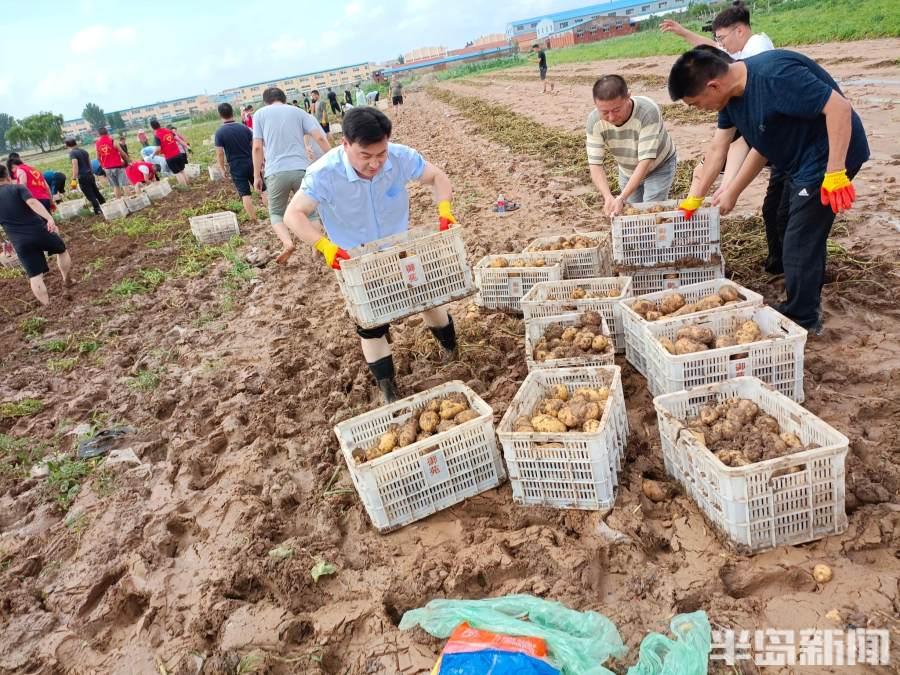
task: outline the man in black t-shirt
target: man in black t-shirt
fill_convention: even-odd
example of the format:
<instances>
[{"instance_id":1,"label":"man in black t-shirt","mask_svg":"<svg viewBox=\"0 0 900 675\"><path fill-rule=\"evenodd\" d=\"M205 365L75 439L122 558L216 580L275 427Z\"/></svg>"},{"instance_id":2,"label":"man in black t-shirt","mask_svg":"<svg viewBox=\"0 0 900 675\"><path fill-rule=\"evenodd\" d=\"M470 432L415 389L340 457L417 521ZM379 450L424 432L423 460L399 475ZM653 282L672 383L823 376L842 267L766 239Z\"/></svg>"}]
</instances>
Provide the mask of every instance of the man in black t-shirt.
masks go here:
<instances>
[{"instance_id":1,"label":"man in black t-shirt","mask_svg":"<svg viewBox=\"0 0 900 675\"><path fill-rule=\"evenodd\" d=\"M547 71L547 64L545 51L541 48L539 44L534 44L532 47L532 52L537 54L540 80L543 82L543 93L547 93L547 89L548 83L550 88L550 92L553 92L554 84L546 79Z\"/></svg>"},{"instance_id":2,"label":"man in black t-shirt","mask_svg":"<svg viewBox=\"0 0 900 675\"><path fill-rule=\"evenodd\" d=\"M69 156L72 162L72 175L85 197L91 204L95 214L99 215L101 212L100 205L106 202L98 187L93 171L89 154L84 149L76 147L77 143L74 139L70 138L65 141L66 147L70 149Z\"/></svg>"},{"instance_id":3,"label":"man in black t-shirt","mask_svg":"<svg viewBox=\"0 0 900 675\"><path fill-rule=\"evenodd\" d=\"M30 282L32 292L42 305L49 305L49 295L42 276L49 271L45 254L57 254L57 262L65 286L71 285L71 259L53 218L44 206L33 196L27 187L12 182L7 167L0 164L0 223L8 238L14 247L19 260Z\"/></svg>"},{"instance_id":4,"label":"man in black t-shirt","mask_svg":"<svg viewBox=\"0 0 900 675\"><path fill-rule=\"evenodd\" d=\"M235 121L233 107L226 102L218 105L218 112L224 124L216 130L214 141L218 165L224 176L229 174L224 167L227 160L232 181L242 201L245 210L252 224L257 224L256 208L253 203L252 195L253 181L252 140L253 132L246 126ZM263 207L268 203L264 183L261 195Z\"/></svg>"},{"instance_id":5,"label":"man in black t-shirt","mask_svg":"<svg viewBox=\"0 0 900 675\"><path fill-rule=\"evenodd\" d=\"M331 109L334 114L340 114L340 106L339 106L336 93L329 87L327 90L327 98L329 102Z\"/></svg>"}]
</instances>

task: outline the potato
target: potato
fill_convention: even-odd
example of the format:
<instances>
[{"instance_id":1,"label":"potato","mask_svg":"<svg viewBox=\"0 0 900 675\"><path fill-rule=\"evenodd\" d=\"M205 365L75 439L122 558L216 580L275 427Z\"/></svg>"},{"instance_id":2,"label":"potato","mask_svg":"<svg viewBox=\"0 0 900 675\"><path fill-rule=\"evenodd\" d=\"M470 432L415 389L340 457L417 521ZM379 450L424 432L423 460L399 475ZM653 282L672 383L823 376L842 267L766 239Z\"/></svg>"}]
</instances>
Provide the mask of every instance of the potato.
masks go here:
<instances>
[{"instance_id":1,"label":"potato","mask_svg":"<svg viewBox=\"0 0 900 675\"><path fill-rule=\"evenodd\" d=\"M766 459L770 459L782 456L788 453L789 448L777 433L773 433L765 431L759 431L763 436L763 453Z\"/></svg>"},{"instance_id":2,"label":"potato","mask_svg":"<svg viewBox=\"0 0 900 675\"><path fill-rule=\"evenodd\" d=\"M549 387L546 392L546 398L553 399L557 399L561 401L567 401L569 397L568 390L564 384L556 384Z\"/></svg>"},{"instance_id":3,"label":"potato","mask_svg":"<svg viewBox=\"0 0 900 675\"><path fill-rule=\"evenodd\" d=\"M638 314L645 317L648 311L657 311L657 308L655 304L645 299L638 299L631 305L631 309Z\"/></svg>"},{"instance_id":4,"label":"potato","mask_svg":"<svg viewBox=\"0 0 900 675\"><path fill-rule=\"evenodd\" d=\"M593 339L591 345L591 349L595 352L602 353L608 350L610 346L610 342L608 337L604 335L596 335Z\"/></svg>"},{"instance_id":5,"label":"potato","mask_svg":"<svg viewBox=\"0 0 900 675\"><path fill-rule=\"evenodd\" d=\"M779 436L789 449L798 449L804 447L801 441L793 432L784 432Z\"/></svg>"},{"instance_id":6,"label":"potato","mask_svg":"<svg viewBox=\"0 0 900 675\"><path fill-rule=\"evenodd\" d=\"M456 426L456 423L451 419L445 419L440 422L436 429L436 433L442 433L450 430Z\"/></svg>"},{"instance_id":7,"label":"potato","mask_svg":"<svg viewBox=\"0 0 900 675\"><path fill-rule=\"evenodd\" d=\"M569 327L565 328L560 338L565 342L573 342L579 331L576 327Z\"/></svg>"},{"instance_id":8,"label":"potato","mask_svg":"<svg viewBox=\"0 0 900 675\"><path fill-rule=\"evenodd\" d=\"M697 311L704 311L718 308L724 305L722 298L718 294L714 294L705 297L696 303Z\"/></svg>"},{"instance_id":9,"label":"potato","mask_svg":"<svg viewBox=\"0 0 900 675\"><path fill-rule=\"evenodd\" d=\"M711 425L719 419L719 415L715 407L716 406L704 405L699 410L699 417L702 422L707 425Z\"/></svg>"},{"instance_id":10,"label":"potato","mask_svg":"<svg viewBox=\"0 0 900 675\"><path fill-rule=\"evenodd\" d=\"M738 344L748 344L759 340L762 335L760 328L754 321L750 320L743 323L735 333L735 338Z\"/></svg>"},{"instance_id":11,"label":"potato","mask_svg":"<svg viewBox=\"0 0 900 675\"><path fill-rule=\"evenodd\" d=\"M525 416L520 416L514 421L513 426L513 432L533 432L534 429L531 423L532 418Z\"/></svg>"},{"instance_id":12,"label":"potato","mask_svg":"<svg viewBox=\"0 0 900 675\"><path fill-rule=\"evenodd\" d=\"M564 406L565 404L562 400L554 398L552 399L548 398L540 401L536 409L537 413L554 417L557 417L560 411Z\"/></svg>"},{"instance_id":13,"label":"potato","mask_svg":"<svg viewBox=\"0 0 900 675\"><path fill-rule=\"evenodd\" d=\"M441 399L431 399L427 404L424 411L430 411L435 413L439 412L441 403Z\"/></svg>"},{"instance_id":14,"label":"potato","mask_svg":"<svg viewBox=\"0 0 900 675\"><path fill-rule=\"evenodd\" d=\"M753 401L746 399L739 399L737 402L736 407L743 412L744 415L748 422L755 419L759 412L759 407Z\"/></svg>"},{"instance_id":15,"label":"potato","mask_svg":"<svg viewBox=\"0 0 900 675\"><path fill-rule=\"evenodd\" d=\"M664 349L671 354L675 354L676 353L674 344L669 338L665 337L661 337L657 339Z\"/></svg>"},{"instance_id":16,"label":"potato","mask_svg":"<svg viewBox=\"0 0 900 675\"><path fill-rule=\"evenodd\" d=\"M716 454L716 456L725 466L734 467L746 466L750 464L750 462L741 451L734 450L729 450L724 452Z\"/></svg>"},{"instance_id":17,"label":"potato","mask_svg":"<svg viewBox=\"0 0 900 675\"><path fill-rule=\"evenodd\" d=\"M659 302L659 311L666 315L676 312L686 304L684 297L680 293L674 292L664 296Z\"/></svg>"},{"instance_id":18,"label":"potato","mask_svg":"<svg viewBox=\"0 0 900 675\"><path fill-rule=\"evenodd\" d=\"M676 355L681 355L703 351L707 350L707 346L705 344L694 341L688 338L679 338L674 345Z\"/></svg>"},{"instance_id":19,"label":"potato","mask_svg":"<svg viewBox=\"0 0 900 675\"><path fill-rule=\"evenodd\" d=\"M573 399L577 398L582 400L594 402L600 404L605 403L609 395L609 390L605 386L598 389L583 387L575 390L572 396Z\"/></svg>"},{"instance_id":20,"label":"potato","mask_svg":"<svg viewBox=\"0 0 900 675\"><path fill-rule=\"evenodd\" d=\"M673 317L682 316L688 314L698 311L695 303L688 303L683 306L674 312L669 316Z\"/></svg>"},{"instance_id":21,"label":"potato","mask_svg":"<svg viewBox=\"0 0 900 675\"><path fill-rule=\"evenodd\" d=\"M542 258L538 258L534 259L531 263L531 266L536 267L543 267L547 264L546 263L545 259L541 257Z\"/></svg>"},{"instance_id":22,"label":"potato","mask_svg":"<svg viewBox=\"0 0 900 675\"><path fill-rule=\"evenodd\" d=\"M554 359L562 359L574 357L578 355L578 351L572 342L562 342L561 344L550 352L549 358Z\"/></svg>"},{"instance_id":23,"label":"potato","mask_svg":"<svg viewBox=\"0 0 900 675\"><path fill-rule=\"evenodd\" d=\"M703 431L705 439L705 445L709 448L711 448L717 444L722 440L721 428L717 428L715 424L710 427L706 427L704 431Z\"/></svg>"},{"instance_id":24,"label":"potato","mask_svg":"<svg viewBox=\"0 0 900 675\"><path fill-rule=\"evenodd\" d=\"M562 344L562 340L559 338L554 338L549 341L548 345L551 350L556 348L557 347L561 344Z\"/></svg>"},{"instance_id":25,"label":"potato","mask_svg":"<svg viewBox=\"0 0 900 675\"><path fill-rule=\"evenodd\" d=\"M434 433L435 430L440 422L440 417L438 413L431 410L426 410L426 412L422 413L419 418L419 425L420 429L428 433Z\"/></svg>"},{"instance_id":26,"label":"potato","mask_svg":"<svg viewBox=\"0 0 900 675\"><path fill-rule=\"evenodd\" d=\"M740 427L734 424L733 422L726 419L727 420L721 420L717 422L711 427L711 431L718 434L724 440L733 440L739 431Z\"/></svg>"},{"instance_id":27,"label":"potato","mask_svg":"<svg viewBox=\"0 0 900 675\"><path fill-rule=\"evenodd\" d=\"M599 420L593 419L587 419L582 428L583 433L595 433L600 430L601 424Z\"/></svg>"},{"instance_id":28,"label":"potato","mask_svg":"<svg viewBox=\"0 0 900 675\"><path fill-rule=\"evenodd\" d=\"M419 432L417 420L414 418L403 425L397 437L397 442L398 446L403 447L410 445L414 443Z\"/></svg>"},{"instance_id":29,"label":"potato","mask_svg":"<svg viewBox=\"0 0 900 675\"><path fill-rule=\"evenodd\" d=\"M814 566L812 574L816 582L820 584L829 582L833 577L832 569L828 565L822 564L818 564Z\"/></svg>"},{"instance_id":30,"label":"potato","mask_svg":"<svg viewBox=\"0 0 900 675\"><path fill-rule=\"evenodd\" d=\"M736 406L729 408L726 414L725 419L733 423L739 428L747 424L751 421L743 410Z\"/></svg>"},{"instance_id":31,"label":"potato","mask_svg":"<svg viewBox=\"0 0 900 675\"><path fill-rule=\"evenodd\" d=\"M540 362L544 362L550 358L551 351L535 349L533 356L535 361Z\"/></svg>"},{"instance_id":32,"label":"potato","mask_svg":"<svg viewBox=\"0 0 900 675\"><path fill-rule=\"evenodd\" d=\"M656 321L662 318L663 314L658 311L648 311L645 317L646 321Z\"/></svg>"},{"instance_id":33,"label":"potato","mask_svg":"<svg viewBox=\"0 0 900 675\"><path fill-rule=\"evenodd\" d=\"M544 331L543 337L551 342L555 339L560 339L564 332L565 328L561 325L557 323L554 323L547 326Z\"/></svg>"},{"instance_id":34,"label":"potato","mask_svg":"<svg viewBox=\"0 0 900 675\"><path fill-rule=\"evenodd\" d=\"M741 297L736 288L732 286L728 285L723 285L718 292L719 297L725 302L731 302L738 301Z\"/></svg>"},{"instance_id":35,"label":"potato","mask_svg":"<svg viewBox=\"0 0 900 675\"><path fill-rule=\"evenodd\" d=\"M601 412L598 402L588 401L578 398L571 401L559 411L558 419L571 429L582 427L588 419L599 419Z\"/></svg>"},{"instance_id":36,"label":"potato","mask_svg":"<svg viewBox=\"0 0 900 675\"><path fill-rule=\"evenodd\" d=\"M429 432L424 431L420 431L417 436L416 438L416 442L418 442L426 439L432 436L433 435Z\"/></svg>"},{"instance_id":37,"label":"potato","mask_svg":"<svg viewBox=\"0 0 900 675\"><path fill-rule=\"evenodd\" d=\"M594 335L591 333L583 331L577 334L574 341L575 346L582 351L591 351Z\"/></svg>"},{"instance_id":38,"label":"potato","mask_svg":"<svg viewBox=\"0 0 900 675\"><path fill-rule=\"evenodd\" d=\"M611 298L615 298L620 296L622 292L620 289L612 289L608 291L607 290L606 297Z\"/></svg>"},{"instance_id":39,"label":"potato","mask_svg":"<svg viewBox=\"0 0 900 675\"><path fill-rule=\"evenodd\" d=\"M598 312L594 311L587 311L582 315L581 320L582 326L588 326L599 327L602 325L603 319L602 315Z\"/></svg>"},{"instance_id":40,"label":"potato","mask_svg":"<svg viewBox=\"0 0 900 675\"><path fill-rule=\"evenodd\" d=\"M509 266L509 261L504 258L496 258L491 260L488 267L495 268L505 268Z\"/></svg>"},{"instance_id":41,"label":"potato","mask_svg":"<svg viewBox=\"0 0 900 675\"><path fill-rule=\"evenodd\" d=\"M457 415L467 409L467 406L463 404L445 400L441 405L440 416L443 420L453 419Z\"/></svg>"},{"instance_id":42,"label":"potato","mask_svg":"<svg viewBox=\"0 0 900 675\"><path fill-rule=\"evenodd\" d=\"M470 408L461 412L455 417L453 421L457 424L461 424L479 418L479 413L474 410Z\"/></svg>"},{"instance_id":43,"label":"potato","mask_svg":"<svg viewBox=\"0 0 900 675\"><path fill-rule=\"evenodd\" d=\"M676 334L676 339L685 338L705 345L709 345L713 344L715 340L715 336L709 327L693 326L686 326L679 329Z\"/></svg>"},{"instance_id":44,"label":"potato","mask_svg":"<svg viewBox=\"0 0 900 675\"><path fill-rule=\"evenodd\" d=\"M585 288L577 287L572 290L570 295L570 299L576 300L585 298L587 294Z\"/></svg>"},{"instance_id":45,"label":"potato","mask_svg":"<svg viewBox=\"0 0 900 675\"><path fill-rule=\"evenodd\" d=\"M780 434L780 426L775 418L767 414L759 414L754 421L754 426L761 431L765 431L776 434Z\"/></svg>"},{"instance_id":46,"label":"potato","mask_svg":"<svg viewBox=\"0 0 900 675\"><path fill-rule=\"evenodd\" d=\"M731 347L737 345L737 340L732 336L724 335L726 336L718 336L715 341L714 346L715 349L722 348Z\"/></svg>"},{"instance_id":47,"label":"potato","mask_svg":"<svg viewBox=\"0 0 900 675\"><path fill-rule=\"evenodd\" d=\"M398 436L396 432L388 431L381 435L378 444L378 450L382 453L388 453L397 447Z\"/></svg>"},{"instance_id":48,"label":"potato","mask_svg":"<svg viewBox=\"0 0 900 675\"><path fill-rule=\"evenodd\" d=\"M562 422L554 417L547 415L537 415L531 419L531 424L535 431L541 433L554 433L565 432L567 429L566 425Z\"/></svg>"}]
</instances>

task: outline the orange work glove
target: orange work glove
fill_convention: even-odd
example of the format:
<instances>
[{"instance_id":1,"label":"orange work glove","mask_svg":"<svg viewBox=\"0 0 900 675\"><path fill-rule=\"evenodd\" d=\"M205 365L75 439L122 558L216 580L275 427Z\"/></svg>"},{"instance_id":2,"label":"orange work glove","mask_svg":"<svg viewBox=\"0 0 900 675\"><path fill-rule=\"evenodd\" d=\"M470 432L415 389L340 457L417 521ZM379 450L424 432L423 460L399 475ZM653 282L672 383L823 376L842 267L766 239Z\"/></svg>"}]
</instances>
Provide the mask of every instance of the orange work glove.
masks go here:
<instances>
[{"instance_id":1,"label":"orange work glove","mask_svg":"<svg viewBox=\"0 0 900 675\"><path fill-rule=\"evenodd\" d=\"M822 206L830 206L835 214L848 210L851 208L856 196L855 189L852 183L848 177L845 170L841 170L825 174L820 190L820 195Z\"/></svg>"},{"instance_id":2,"label":"orange work glove","mask_svg":"<svg viewBox=\"0 0 900 675\"><path fill-rule=\"evenodd\" d=\"M350 260L350 255L336 244L325 237L321 237L314 246L324 257L327 265L334 269L340 269L340 260Z\"/></svg>"}]
</instances>

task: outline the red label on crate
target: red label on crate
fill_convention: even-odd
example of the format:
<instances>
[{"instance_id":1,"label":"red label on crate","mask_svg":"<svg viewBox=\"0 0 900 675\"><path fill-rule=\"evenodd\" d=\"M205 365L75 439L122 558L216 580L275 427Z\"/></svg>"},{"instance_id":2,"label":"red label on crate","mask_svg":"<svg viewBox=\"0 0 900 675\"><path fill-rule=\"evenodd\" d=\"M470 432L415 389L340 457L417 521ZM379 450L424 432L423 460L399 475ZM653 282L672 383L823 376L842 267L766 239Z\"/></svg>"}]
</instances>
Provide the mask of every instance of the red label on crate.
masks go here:
<instances>
[{"instance_id":1,"label":"red label on crate","mask_svg":"<svg viewBox=\"0 0 900 675\"><path fill-rule=\"evenodd\" d=\"M515 276L510 276L508 279L508 293L510 297L523 297L523 289L522 278Z\"/></svg>"},{"instance_id":2,"label":"red label on crate","mask_svg":"<svg viewBox=\"0 0 900 675\"><path fill-rule=\"evenodd\" d=\"M450 476L448 467L443 450L437 450L419 459L427 485L432 487L449 480Z\"/></svg>"},{"instance_id":3,"label":"red label on crate","mask_svg":"<svg viewBox=\"0 0 900 675\"><path fill-rule=\"evenodd\" d=\"M680 287L680 279L676 276L674 277L664 277L663 281L664 287L668 290L676 289Z\"/></svg>"},{"instance_id":4,"label":"red label on crate","mask_svg":"<svg viewBox=\"0 0 900 675\"><path fill-rule=\"evenodd\" d=\"M409 256L399 260L399 263L403 277L409 286L416 287L425 283L426 279L422 265L418 256Z\"/></svg>"},{"instance_id":5,"label":"red label on crate","mask_svg":"<svg viewBox=\"0 0 900 675\"><path fill-rule=\"evenodd\" d=\"M739 358L740 359L729 360L728 365L728 372L729 378L741 377L751 374L750 370L750 361L749 357Z\"/></svg>"}]
</instances>

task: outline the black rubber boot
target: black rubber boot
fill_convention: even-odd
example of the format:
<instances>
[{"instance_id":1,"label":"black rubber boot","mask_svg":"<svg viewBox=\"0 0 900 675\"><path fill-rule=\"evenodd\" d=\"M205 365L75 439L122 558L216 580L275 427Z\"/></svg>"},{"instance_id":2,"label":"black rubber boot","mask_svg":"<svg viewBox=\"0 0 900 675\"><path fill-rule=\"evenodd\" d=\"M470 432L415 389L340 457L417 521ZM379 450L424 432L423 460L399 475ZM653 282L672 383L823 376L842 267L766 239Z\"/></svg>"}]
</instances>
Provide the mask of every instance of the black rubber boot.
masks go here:
<instances>
[{"instance_id":1,"label":"black rubber boot","mask_svg":"<svg viewBox=\"0 0 900 675\"><path fill-rule=\"evenodd\" d=\"M377 386L381 392L385 404L392 403L400 398L395 381L395 370L392 356L388 356L373 362L367 364L376 381Z\"/></svg>"},{"instance_id":2,"label":"black rubber boot","mask_svg":"<svg viewBox=\"0 0 900 675\"><path fill-rule=\"evenodd\" d=\"M430 327L429 329L434 337L444 350L442 362L448 363L454 360L458 357L458 353L456 335L452 317L449 317L449 322L446 326L438 328Z\"/></svg>"}]
</instances>

